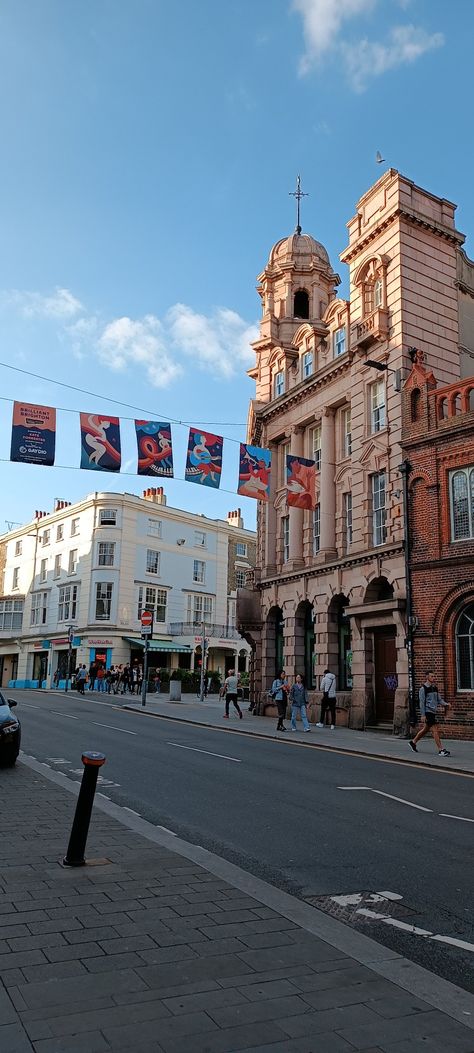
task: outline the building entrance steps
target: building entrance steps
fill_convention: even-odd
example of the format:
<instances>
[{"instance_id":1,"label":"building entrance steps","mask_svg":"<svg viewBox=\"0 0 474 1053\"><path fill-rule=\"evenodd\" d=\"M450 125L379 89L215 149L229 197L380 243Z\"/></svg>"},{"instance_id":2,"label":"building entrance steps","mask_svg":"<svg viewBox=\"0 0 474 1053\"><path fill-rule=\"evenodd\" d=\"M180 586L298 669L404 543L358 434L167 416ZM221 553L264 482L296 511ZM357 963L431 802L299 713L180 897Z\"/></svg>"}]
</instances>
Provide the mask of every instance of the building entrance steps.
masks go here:
<instances>
[{"instance_id":1,"label":"building entrance steps","mask_svg":"<svg viewBox=\"0 0 474 1053\"><path fill-rule=\"evenodd\" d=\"M1 771L0 852L0 1048L3 1053L189 1053L309 1053L314 1050L333 1051L451 1049L474 1052L474 996L423 969L328 916L197 846L178 839L101 796L96 799L87 856L100 858L100 864L69 871L59 865L69 833L77 783L27 757L16 768Z\"/></svg>"}]
</instances>

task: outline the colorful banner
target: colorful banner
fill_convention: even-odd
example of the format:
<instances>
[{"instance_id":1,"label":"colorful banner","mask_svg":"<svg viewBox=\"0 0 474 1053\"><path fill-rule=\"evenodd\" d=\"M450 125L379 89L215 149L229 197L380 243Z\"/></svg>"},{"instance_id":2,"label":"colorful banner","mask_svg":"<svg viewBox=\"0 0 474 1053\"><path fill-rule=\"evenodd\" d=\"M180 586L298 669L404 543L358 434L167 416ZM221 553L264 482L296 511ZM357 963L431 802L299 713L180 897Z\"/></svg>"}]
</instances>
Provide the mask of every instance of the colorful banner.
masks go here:
<instances>
[{"instance_id":1,"label":"colorful banner","mask_svg":"<svg viewBox=\"0 0 474 1053\"><path fill-rule=\"evenodd\" d=\"M52 408L18 402L14 402L13 407L11 445L10 457L11 461L50 466L54 465L55 453L56 423L56 410Z\"/></svg>"},{"instance_id":2,"label":"colorful banner","mask_svg":"<svg viewBox=\"0 0 474 1053\"><path fill-rule=\"evenodd\" d=\"M138 461L137 474L173 478L173 461L171 427L169 423L135 420L135 424L138 452Z\"/></svg>"},{"instance_id":3,"label":"colorful banner","mask_svg":"<svg viewBox=\"0 0 474 1053\"><path fill-rule=\"evenodd\" d=\"M120 426L119 418L103 415L80 413L81 443L81 468L94 470L120 472L121 462Z\"/></svg>"},{"instance_id":4,"label":"colorful banner","mask_svg":"<svg viewBox=\"0 0 474 1053\"><path fill-rule=\"evenodd\" d=\"M189 435L185 477L186 481L193 482L215 488L219 488L222 468L222 461L223 439L219 437L195 428L190 428Z\"/></svg>"},{"instance_id":5,"label":"colorful banner","mask_svg":"<svg viewBox=\"0 0 474 1053\"><path fill-rule=\"evenodd\" d=\"M268 501L270 489L271 463L271 454L269 450L241 443L240 447L239 476L237 493L242 496Z\"/></svg>"},{"instance_id":6,"label":"colorful banner","mask_svg":"<svg viewBox=\"0 0 474 1053\"><path fill-rule=\"evenodd\" d=\"M314 509L316 504L315 489L315 461L287 454L286 463L287 489L287 502L289 506L305 509Z\"/></svg>"}]
</instances>

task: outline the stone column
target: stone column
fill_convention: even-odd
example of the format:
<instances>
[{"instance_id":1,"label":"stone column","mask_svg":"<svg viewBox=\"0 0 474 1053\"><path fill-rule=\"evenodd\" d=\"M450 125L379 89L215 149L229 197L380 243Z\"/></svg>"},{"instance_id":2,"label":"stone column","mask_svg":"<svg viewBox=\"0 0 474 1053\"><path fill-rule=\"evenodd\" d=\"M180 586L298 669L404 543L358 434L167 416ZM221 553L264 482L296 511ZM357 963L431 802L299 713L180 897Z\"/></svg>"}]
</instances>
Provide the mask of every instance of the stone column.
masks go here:
<instances>
[{"instance_id":1,"label":"stone column","mask_svg":"<svg viewBox=\"0 0 474 1053\"><path fill-rule=\"evenodd\" d=\"M290 507L288 512L289 516L290 533L289 544L289 561L291 569L298 569L304 566L303 555L303 540L304 510L298 508ZM298 426L293 426L291 430L291 439L290 452L295 456L301 457L304 456L304 430Z\"/></svg>"},{"instance_id":2,"label":"stone column","mask_svg":"<svg viewBox=\"0 0 474 1053\"><path fill-rule=\"evenodd\" d=\"M277 448L275 444L269 444L272 456L272 463L271 467L269 500L265 505L265 534L264 553L265 565L264 572L265 576L270 576L276 572L276 528L277 518L275 506L275 499L277 487L278 460L277 459Z\"/></svg>"},{"instance_id":3,"label":"stone column","mask_svg":"<svg viewBox=\"0 0 474 1053\"><path fill-rule=\"evenodd\" d=\"M336 555L335 526L336 504L335 469L335 418L334 409L326 408L323 412L321 425L321 459L320 482L320 501L321 533L320 551L325 557L327 561Z\"/></svg>"}]
</instances>

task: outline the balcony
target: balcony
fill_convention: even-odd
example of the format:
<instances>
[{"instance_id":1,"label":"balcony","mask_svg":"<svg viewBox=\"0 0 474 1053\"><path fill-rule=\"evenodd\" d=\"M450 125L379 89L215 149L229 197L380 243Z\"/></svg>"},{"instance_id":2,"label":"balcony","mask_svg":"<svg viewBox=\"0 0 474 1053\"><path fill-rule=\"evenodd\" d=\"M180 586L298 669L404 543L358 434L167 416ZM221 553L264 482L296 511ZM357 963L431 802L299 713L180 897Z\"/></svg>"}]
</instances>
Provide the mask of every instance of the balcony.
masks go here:
<instances>
[{"instance_id":1,"label":"balcony","mask_svg":"<svg viewBox=\"0 0 474 1053\"><path fill-rule=\"evenodd\" d=\"M385 308L378 308L351 326L350 331L350 343L352 351L361 350L366 350L375 343L387 339L389 330L388 321L388 310Z\"/></svg>"},{"instance_id":2,"label":"balcony","mask_svg":"<svg viewBox=\"0 0 474 1053\"><path fill-rule=\"evenodd\" d=\"M240 639L240 635L237 629L231 626L220 624L205 622L206 637L215 637L222 639L236 640ZM172 636L199 636L202 631L202 621L196 622L174 622L169 624L169 631Z\"/></svg>"}]
</instances>

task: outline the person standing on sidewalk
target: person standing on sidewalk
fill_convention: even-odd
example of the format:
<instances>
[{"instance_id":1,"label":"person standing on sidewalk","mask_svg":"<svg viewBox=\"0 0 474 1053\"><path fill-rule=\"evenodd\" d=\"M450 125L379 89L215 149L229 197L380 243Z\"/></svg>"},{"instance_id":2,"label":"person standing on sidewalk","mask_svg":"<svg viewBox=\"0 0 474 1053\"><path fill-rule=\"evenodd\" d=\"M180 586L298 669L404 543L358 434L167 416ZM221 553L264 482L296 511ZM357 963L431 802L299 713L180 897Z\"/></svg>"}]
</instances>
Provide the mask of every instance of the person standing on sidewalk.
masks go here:
<instances>
[{"instance_id":1,"label":"person standing on sidewalk","mask_svg":"<svg viewBox=\"0 0 474 1053\"><path fill-rule=\"evenodd\" d=\"M232 702L241 720L243 715L238 703L238 684L239 676L236 674L235 669L229 669L227 677L224 684L225 700L225 711L224 718L229 719L229 711L230 703Z\"/></svg>"},{"instance_id":2,"label":"person standing on sidewalk","mask_svg":"<svg viewBox=\"0 0 474 1053\"><path fill-rule=\"evenodd\" d=\"M78 670L76 676L76 685L78 692L83 696L85 692L85 686L87 678L87 673L86 666L83 664Z\"/></svg>"},{"instance_id":3,"label":"person standing on sidewalk","mask_svg":"<svg viewBox=\"0 0 474 1053\"><path fill-rule=\"evenodd\" d=\"M335 730L336 720L336 676L328 669L326 669L320 683L320 689L323 693L321 704L320 719L316 726L320 728L325 726L326 711L329 709L331 717L331 730Z\"/></svg>"},{"instance_id":4,"label":"person standing on sidewalk","mask_svg":"<svg viewBox=\"0 0 474 1053\"><path fill-rule=\"evenodd\" d=\"M310 731L310 726L307 717L307 712L306 708L308 700L308 696L307 691L302 679L301 675L297 674L295 682L290 689L289 696L289 700L291 704L291 731L297 731L296 721L298 713L300 713L305 733Z\"/></svg>"},{"instance_id":5,"label":"person standing on sidewalk","mask_svg":"<svg viewBox=\"0 0 474 1053\"><path fill-rule=\"evenodd\" d=\"M289 689L288 681L284 670L281 670L273 682L270 691L270 695L277 705L278 711L278 716L277 731L286 731L283 721L286 715L287 703L287 697Z\"/></svg>"},{"instance_id":6,"label":"person standing on sidewalk","mask_svg":"<svg viewBox=\"0 0 474 1053\"><path fill-rule=\"evenodd\" d=\"M435 683L435 673L431 670L427 670L426 679L419 692L420 713L424 720L424 724L415 737L409 740L409 745L414 752L417 752L417 743L430 731L431 731L437 747L439 756L445 757L450 756L450 752L443 747L436 720L436 713L439 706L450 708L450 704L445 702L440 696Z\"/></svg>"}]
</instances>

